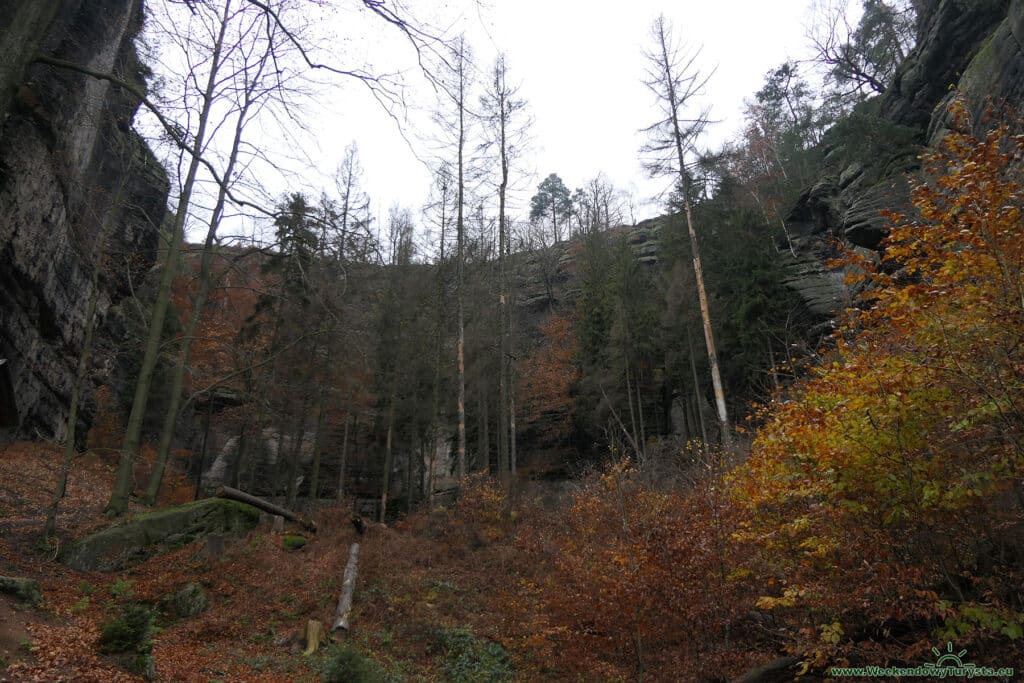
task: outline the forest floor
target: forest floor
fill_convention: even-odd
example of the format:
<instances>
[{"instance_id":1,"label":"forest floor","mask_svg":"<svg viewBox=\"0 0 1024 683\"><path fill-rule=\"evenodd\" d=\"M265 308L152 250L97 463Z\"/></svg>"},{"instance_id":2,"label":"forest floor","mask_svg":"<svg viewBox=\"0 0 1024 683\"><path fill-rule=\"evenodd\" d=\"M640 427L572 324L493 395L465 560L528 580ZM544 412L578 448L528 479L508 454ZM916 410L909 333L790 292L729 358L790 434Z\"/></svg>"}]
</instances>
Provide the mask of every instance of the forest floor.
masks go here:
<instances>
[{"instance_id":1,"label":"forest floor","mask_svg":"<svg viewBox=\"0 0 1024 683\"><path fill-rule=\"evenodd\" d=\"M511 543L517 513L503 503L509 515L469 518L441 507L386 526L373 524L359 537L350 522L351 503L341 503L311 512L320 530L299 550L284 549L282 535L260 528L243 537L229 538L222 558L211 561L201 540L119 572L90 573L73 570L55 561L59 547L110 523L100 514L113 482L115 463L98 454L77 457L58 521L58 547L42 545L40 536L48 498L55 485L60 452L48 444L19 442L0 451L0 574L38 579L44 599L36 611L4 599L0 604L0 681L141 681L96 650L101 627L129 602L154 607L157 617L152 644L157 680L180 682L357 680L349 677L321 678L325 667L366 667L370 680L531 680L559 678L549 667L552 653L535 639L520 585L540 568ZM330 628L350 544L362 543L351 633L305 657L303 633L308 620L317 619ZM198 617L176 618L170 608L170 597L190 582L205 587L210 605ZM180 473L171 474L161 506L191 501L191 488ZM558 506L557 495L519 500L537 518ZM486 487L480 487L474 507L487 508Z\"/></svg>"}]
</instances>

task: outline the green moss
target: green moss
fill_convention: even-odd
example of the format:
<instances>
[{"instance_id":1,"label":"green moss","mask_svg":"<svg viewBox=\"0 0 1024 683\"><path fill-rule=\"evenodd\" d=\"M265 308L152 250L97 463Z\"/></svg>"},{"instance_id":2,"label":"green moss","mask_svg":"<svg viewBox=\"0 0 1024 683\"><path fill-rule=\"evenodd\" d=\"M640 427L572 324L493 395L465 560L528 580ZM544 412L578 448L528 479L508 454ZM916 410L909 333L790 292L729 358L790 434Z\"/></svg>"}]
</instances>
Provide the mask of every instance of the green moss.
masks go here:
<instances>
[{"instance_id":1,"label":"green moss","mask_svg":"<svg viewBox=\"0 0 1024 683\"><path fill-rule=\"evenodd\" d=\"M260 512L246 504L219 498L210 498L201 501L142 514L103 530L67 547L61 555L61 561L73 568L85 571L116 571L145 559L154 554L204 537L213 533L242 534L258 525Z\"/></svg>"},{"instance_id":2,"label":"green moss","mask_svg":"<svg viewBox=\"0 0 1024 683\"><path fill-rule=\"evenodd\" d=\"M300 535L285 535L282 542L284 549L289 550L297 550L305 546L307 542L306 538Z\"/></svg>"},{"instance_id":3,"label":"green moss","mask_svg":"<svg viewBox=\"0 0 1024 683\"><path fill-rule=\"evenodd\" d=\"M0 576L0 593L12 595L20 601L27 603L36 608L40 603L42 599L40 586L38 582L32 579L12 577L4 577Z\"/></svg>"}]
</instances>

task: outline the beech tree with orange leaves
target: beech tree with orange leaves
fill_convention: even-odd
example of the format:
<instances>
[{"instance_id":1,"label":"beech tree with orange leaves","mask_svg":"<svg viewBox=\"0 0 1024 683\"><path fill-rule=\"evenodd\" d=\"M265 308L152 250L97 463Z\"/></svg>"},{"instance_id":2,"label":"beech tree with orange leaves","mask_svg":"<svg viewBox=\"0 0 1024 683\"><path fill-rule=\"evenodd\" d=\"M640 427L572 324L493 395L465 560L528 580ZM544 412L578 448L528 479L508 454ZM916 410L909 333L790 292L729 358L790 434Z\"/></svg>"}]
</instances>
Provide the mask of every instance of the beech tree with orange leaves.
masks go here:
<instances>
[{"instance_id":1,"label":"beech tree with orange leaves","mask_svg":"<svg viewBox=\"0 0 1024 683\"><path fill-rule=\"evenodd\" d=\"M549 432L563 437L567 435L571 425L573 401L569 390L578 377L578 370L574 362L575 337L571 319L563 314L551 314L541 326L542 342L527 357L522 367L530 369L522 374L520 382L520 408L525 427L544 419L548 421L546 428Z\"/></svg>"},{"instance_id":2,"label":"beech tree with orange leaves","mask_svg":"<svg viewBox=\"0 0 1024 683\"><path fill-rule=\"evenodd\" d=\"M853 637L892 623L925 626L924 638L905 647L906 657L924 650L929 635L952 640L980 655L984 644L1013 642L1017 652L1024 632L1024 608L1020 593L1024 522L1024 276L1024 191L1020 171L1024 155L1024 139L1004 123L979 140L959 131L948 134L939 150L924 157L924 175L912 191L916 216L890 215L894 225L879 263L849 253L845 260L859 272L850 280L867 287L834 336L834 353L810 377L771 403L747 467L735 475L738 497L751 513L736 539L757 541L772 573L787 576L787 583L776 582L758 604L766 609L812 608L824 623L809 635L821 664L844 642L847 654L868 648ZM951 107L955 129L968 130L967 114L960 105Z\"/></svg>"}]
</instances>

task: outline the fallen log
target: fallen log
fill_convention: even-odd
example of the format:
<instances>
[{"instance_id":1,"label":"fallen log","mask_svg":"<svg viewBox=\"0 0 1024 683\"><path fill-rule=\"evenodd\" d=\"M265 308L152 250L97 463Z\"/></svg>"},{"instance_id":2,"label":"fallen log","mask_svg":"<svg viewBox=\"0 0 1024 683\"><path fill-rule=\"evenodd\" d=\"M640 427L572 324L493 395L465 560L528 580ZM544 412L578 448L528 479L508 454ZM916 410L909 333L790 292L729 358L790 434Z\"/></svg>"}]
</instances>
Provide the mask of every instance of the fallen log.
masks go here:
<instances>
[{"instance_id":1,"label":"fallen log","mask_svg":"<svg viewBox=\"0 0 1024 683\"><path fill-rule=\"evenodd\" d=\"M360 547L358 543L353 543L350 547L349 558L345 569L340 599L338 604L334 623L332 627L332 632L340 629L345 631L349 631L349 621L357 575L358 556Z\"/></svg>"},{"instance_id":2,"label":"fallen log","mask_svg":"<svg viewBox=\"0 0 1024 683\"><path fill-rule=\"evenodd\" d=\"M301 526L308 531L316 532L317 528L314 522L291 511L265 500L236 489L225 486L220 486L215 495L218 497L242 502L269 513L280 516Z\"/></svg>"}]
</instances>

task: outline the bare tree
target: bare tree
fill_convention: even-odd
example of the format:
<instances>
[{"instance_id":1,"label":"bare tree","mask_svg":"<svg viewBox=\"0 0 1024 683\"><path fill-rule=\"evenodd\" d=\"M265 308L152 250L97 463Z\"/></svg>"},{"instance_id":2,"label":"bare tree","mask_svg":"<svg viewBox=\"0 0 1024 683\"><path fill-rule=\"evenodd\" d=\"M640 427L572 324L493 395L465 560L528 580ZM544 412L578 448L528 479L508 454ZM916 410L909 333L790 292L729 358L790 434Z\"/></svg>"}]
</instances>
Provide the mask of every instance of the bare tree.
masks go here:
<instances>
[{"instance_id":1,"label":"bare tree","mask_svg":"<svg viewBox=\"0 0 1024 683\"><path fill-rule=\"evenodd\" d=\"M151 315L113 492L105 510L108 515L117 516L126 513L132 486L131 474L141 438L142 423L149 397L174 275L189 210L197 190L197 178L202 167L235 205L273 216L273 212L262 205L239 196L230 189L228 180L211 160L208 137L220 126L214 119L219 111L216 93L222 79L232 76L222 70L233 50L245 50L246 41L232 41L227 30L231 18L247 11L258 10L295 51L303 68L312 71L322 71L363 83L394 119L390 107L402 105L400 89L389 75L375 75L361 68L347 69L320 61L289 21L283 9L287 6L306 7L286 0L166 0L163 6L180 10L185 22L213 17L212 31L199 30L191 34L186 30L178 34L189 39L204 36L208 41L205 49L186 59L186 67L198 95L195 108L188 110L179 122L149 97L142 87L106 72L41 53L34 54L34 62L55 68L71 70L108 82L132 94L152 114L167 140L181 152L177 164L183 169L161 277ZM440 39L409 21L401 9L394 9L377 0L363 0L363 5L370 13L399 31L413 47L427 76L433 77L425 68L424 53L439 53ZM39 3L40 11L19 15L17 20L43 26L53 18L56 6L53 2ZM0 81L16 80L24 66L0 60ZM281 76L280 64L276 62L271 72Z\"/></svg>"},{"instance_id":2,"label":"bare tree","mask_svg":"<svg viewBox=\"0 0 1024 683\"><path fill-rule=\"evenodd\" d=\"M582 233L589 234L610 228L621 223L625 216L623 193L610 182L606 175L602 172L593 178L582 188L576 190L573 195L573 210L576 215L577 222Z\"/></svg>"},{"instance_id":3,"label":"bare tree","mask_svg":"<svg viewBox=\"0 0 1024 683\"><path fill-rule=\"evenodd\" d=\"M140 444L143 421L150 394L151 381L157 363L165 319L171 296L171 290L186 221L200 166L200 154L191 154L182 183L168 241L159 288L153 306L130 414L128 420L113 492L105 510L107 516L120 516L127 512L132 485L132 473L135 457ZM197 113L197 127L189 143L192 150L201 150L207 142L208 130L214 108L220 69L224 65L228 30L234 11L229 0L220 12L212 15L216 21L206 73L200 92L200 107ZM195 74L197 82L203 76L200 72Z\"/></svg>"},{"instance_id":4,"label":"bare tree","mask_svg":"<svg viewBox=\"0 0 1024 683\"><path fill-rule=\"evenodd\" d=\"M820 0L813 5L811 25L807 28L807 36L816 54L815 61L824 66L829 77L840 90L840 97L847 98L854 95L860 97L883 92L892 82L898 67L904 60L915 41L917 10L914 2L903 0L863 0L863 11L856 26L852 25L850 18L849 0Z\"/></svg>"},{"instance_id":5,"label":"bare tree","mask_svg":"<svg viewBox=\"0 0 1024 683\"><path fill-rule=\"evenodd\" d=\"M267 104L275 100L286 106L284 85L286 76L283 68L290 45L276 23L265 12L243 5L227 19L231 22L230 32L235 35L232 48L226 51L224 62L217 70L229 74L213 94L214 99L228 107L228 113L219 120L218 130L233 130L223 174L224 182L215 186L214 205L208 216L206 235L202 250L197 292L191 304L191 313L182 337L173 372L167 406L155 461L143 499L144 504L155 505L160 488L177 420L185 371L190 361L192 347L199 321L211 289L211 271L217 234L227 203L229 186L235 182L245 131ZM178 210L189 212L189 206ZM186 88L190 78L185 77ZM234 126L228 129L232 119Z\"/></svg>"},{"instance_id":6,"label":"bare tree","mask_svg":"<svg viewBox=\"0 0 1024 683\"><path fill-rule=\"evenodd\" d=\"M727 447L732 439L704 280L698 240L692 217L693 166L686 158L694 152L695 141L709 123L708 110L703 109L687 117L687 110L694 107L710 76L702 74L696 65L701 50L686 50L675 43L667 20L661 14L652 25L653 48L645 52L648 67L644 83L657 98L662 118L643 130L650 138L642 150L649 155L646 165L652 176L667 176L673 178L682 203L690 240L694 270L717 409L723 440Z\"/></svg>"},{"instance_id":7,"label":"bare tree","mask_svg":"<svg viewBox=\"0 0 1024 683\"><path fill-rule=\"evenodd\" d=\"M500 480L507 486L510 474L514 474L515 465L510 461L511 443L516 436L511 431L513 401L511 395L513 388L510 378L512 309L508 270L510 246L507 211L507 195L509 187L510 167L518 156L525 139L527 122L516 120L527 104L518 95L518 87L509 84L506 57L502 54L496 58L486 90L481 100L486 139L485 148L496 154L499 168L498 189L498 222L499 376L498 463Z\"/></svg>"},{"instance_id":8,"label":"bare tree","mask_svg":"<svg viewBox=\"0 0 1024 683\"><path fill-rule=\"evenodd\" d=\"M469 93L473 78L473 68L471 52L464 36L460 35L452 42L447 61L448 73L442 84L442 96L446 101L447 115L440 118L450 140L455 159L454 172L456 255L457 381L457 473L461 480L467 472L466 447L466 404L465 337L465 291L466 231L465 213L467 178L467 153L471 115L469 108Z\"/></svg>"}]
</instances>

